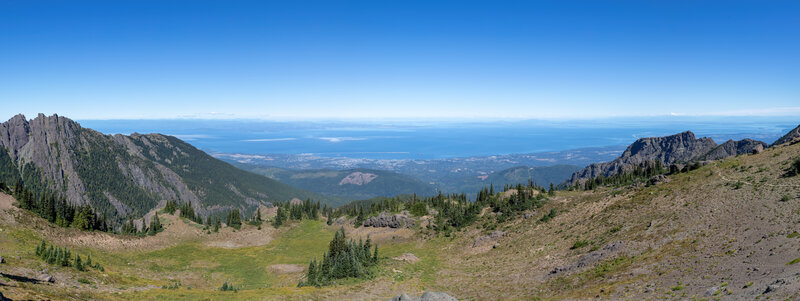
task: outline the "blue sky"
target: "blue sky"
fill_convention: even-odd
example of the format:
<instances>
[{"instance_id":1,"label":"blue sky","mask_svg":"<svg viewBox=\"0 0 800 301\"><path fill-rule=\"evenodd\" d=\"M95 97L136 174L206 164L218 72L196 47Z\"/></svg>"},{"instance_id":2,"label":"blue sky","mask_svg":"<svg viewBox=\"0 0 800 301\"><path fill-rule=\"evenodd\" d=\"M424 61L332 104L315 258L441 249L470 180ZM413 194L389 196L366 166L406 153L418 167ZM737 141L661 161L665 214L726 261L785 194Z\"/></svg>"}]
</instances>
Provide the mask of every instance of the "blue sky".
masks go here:
<instances>
[{"instance_id":1,"label":"blue sky","mask_svg":"<svg viewBox=\"0 0 800 301\"><path fill-rule=\"evenodd\" d=\"M496 118L598 118L620 116L685 115L800 115L800 1L203 1L68 1L0 0L0 97L3 119L15 114L56 113L78 119L153 118L262 118L266 119L371 118L491 119Z\"/></svg>"}]
</instances>

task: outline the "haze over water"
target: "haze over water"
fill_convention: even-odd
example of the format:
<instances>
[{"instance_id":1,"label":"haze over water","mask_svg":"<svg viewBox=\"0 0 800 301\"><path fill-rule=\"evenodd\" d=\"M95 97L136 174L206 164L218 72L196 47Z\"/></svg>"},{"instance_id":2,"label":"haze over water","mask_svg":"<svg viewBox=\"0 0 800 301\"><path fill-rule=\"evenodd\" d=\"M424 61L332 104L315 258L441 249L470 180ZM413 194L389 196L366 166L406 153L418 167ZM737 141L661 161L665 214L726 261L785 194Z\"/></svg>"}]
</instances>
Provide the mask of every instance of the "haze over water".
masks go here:
<instances>
[{"instance_id":1,"label":"haze over water","mask_svg":"<svg viewBox=\"0 0 800 301\"><path fill-rule=\"evenodd\" d=\"M403 121L389 123L344 121L288 122L249 120L202 120L186 119L164 120L80 120L83 126L101 131L106 134L157 133L173 135L209 152L264 154L313 154L321 156L382 159L428 159L558 151L578 148L627 145L641 137L662 136L690 130L700 137L712 137L718 144L730 139L749 138L771 143L783 133L797 125L795 118L733 118L654 117L650 118L627 118L596 120L544 121L447 122Z\"/></svg>"}]
</instances>

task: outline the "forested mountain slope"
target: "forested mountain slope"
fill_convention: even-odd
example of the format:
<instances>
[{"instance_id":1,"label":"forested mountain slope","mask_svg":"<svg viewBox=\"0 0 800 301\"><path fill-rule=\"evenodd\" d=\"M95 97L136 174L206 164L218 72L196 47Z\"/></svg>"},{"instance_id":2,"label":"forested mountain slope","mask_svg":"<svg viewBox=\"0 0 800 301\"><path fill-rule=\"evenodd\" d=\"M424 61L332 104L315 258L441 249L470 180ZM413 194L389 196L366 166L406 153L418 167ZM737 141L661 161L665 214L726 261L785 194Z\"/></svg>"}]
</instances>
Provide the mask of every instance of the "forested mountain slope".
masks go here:
<instances>
[{"instance_id":1,"label":"forested mountain slope","mask_svg":"<svg viewBox=\"0 0 800 301\"><path fill-rule=\"evenodd\" d=\"M116 217L141 216L165 199L189 203L201 214L236 208L247 209L274 201L284 201L296 197L322 199L320 195L295 188L268 178L241 170L214 158L175 137L158 134L106 135L93 130L84 128L70 119L56 115L48 116L41 114L30 121L20 114L0 125L0 180L11 186L19 179L29 190L62 196L70 203L77 205L91 204L97 211Z\"/></svg>"}]
</instances>

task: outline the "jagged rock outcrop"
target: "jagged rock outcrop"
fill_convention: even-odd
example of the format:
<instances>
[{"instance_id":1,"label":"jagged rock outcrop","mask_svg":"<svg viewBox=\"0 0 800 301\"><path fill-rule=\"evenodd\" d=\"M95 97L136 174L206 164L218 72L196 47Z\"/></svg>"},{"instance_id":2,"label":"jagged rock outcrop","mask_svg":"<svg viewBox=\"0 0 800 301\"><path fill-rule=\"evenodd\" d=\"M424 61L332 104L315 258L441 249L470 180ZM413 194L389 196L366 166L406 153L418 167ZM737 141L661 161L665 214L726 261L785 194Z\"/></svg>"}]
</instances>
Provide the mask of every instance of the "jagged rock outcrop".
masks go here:
<instances>
[{"instance_id":1,"label":"jagged rock outcrop","mask_svg":"<svg viewBox=\"0 0 800 301\"><path fill-rule=\"evenodd\" d=\"M800 126L798 126L774 142L771 146L775 146L788 143L794 144L795 143L800 142Z\"/></svg>"},{"instance_id":2,"label":"jagged rock outcrop","mask_svg":"<svg viewBox=\"0 0 800 301\"><path fill-rule=\"evenodd\" d=\"M416 222L414 219L403 213L399 214L391 214L387 212L382 212L377 216L368 218L364 221L363 226L368 227L379 227L402 228L410 228L415 226Z\"/></svg>"},{"instance_id":3,"label":"jagged rock outcrop","mask_svg":"<svg viewBox=\"0 0 800 301\"><path fill-rule=\"evenodd\" d=\"M389 299L386 301L457 301L457 299L445 293L441 292L425 292L419 297L412 297L406 294L399 295Z\"/></svg>"},{"instance_id":4,"label":"jagged rock outcrop","mask_svg":"<svg viewBox=\"0 0 800 301\"><path fill-rule=\"evenodd\" d=\"M303 198L316 197L315 194L297 189L268 178L240 170L226 163L216 159L175 137L158 134L106 135L80 126L77 122L57 115L47 116L41 114L29 121L22 115L17 115L0 125L0 152L6 152L11 160L0 161L0 175L16 174L18 179L1 178L10 186L21 177L27 187L57 193L66 198L71 204L82 205L90 204L97 211L120 217L132 216L140 217L165 200L174 200L192 205L197 213L204 214L214 210L227 210L232 208L251 209L271 201L283 201L296 197Z\"/></svg>"},{"instance_id":5,"label":"jagged rock outcrop","mask_svg":"<svg viewBox=\"0 0 800 301\"><path fill-rule=\"evenodd\" d=\"M711 138L697 138L691 131L663 137L652 137L639 139L629 146L620 157L610 162L592 164L580 171L573 174L567 183L570 187L586 180L601 176L609 177L622 172L630 171L649 162L660 162L663 166L676 165L679 169L687 163L694 162L716 160L743 154L748 154L761 151L767 147L766 143L749 139L745 139L737 141L729 140L721 145L717 145Z\"/></svg>"},{"instance_id":6,"label":"jagged rock outcrop","mask_svg":"<svg viewBox=\"0 0 800 301\"><path fill-rule=\"evenodd\" d=\"M764 151L762 150L769 146L763 142L750 139L744 139L738 141L730 140L718 146L699 158L699 160L717 160L739 155L744 154L751 154L749 153Z\"/></svg>"},{"instance_id":7,"label":"jagged rock outcrop","mask_svg":"<svg viewBox=\"0 0 800 301\"><path fill-rule=\"evenodd\" d=\"M573 174L568 183L571 186L582 181L600 176L608 177L621 172L631 170L636 167L649 161L661 162L665 166L675 163L687 162L693 159L703 155L714 149L717 145L711 138L696 138L694 134L690 131L686 131L678 134L664 137L657 137L641 138L636 141L627 148L620 157L610 162L592 164L580 171Z\"/></svg>"},{"instance_id":8,"label":"jagged rock outcrop","mask_svg":"<svg viewBox=\"0 0 800 301\"><path fill-rule=\"evenodd\" d=\"M649 179L649 183L652 185L656 185L664 183L668 183L670 181L668 177L664 175L655 175Z\"/></svg>"}]
</instances>

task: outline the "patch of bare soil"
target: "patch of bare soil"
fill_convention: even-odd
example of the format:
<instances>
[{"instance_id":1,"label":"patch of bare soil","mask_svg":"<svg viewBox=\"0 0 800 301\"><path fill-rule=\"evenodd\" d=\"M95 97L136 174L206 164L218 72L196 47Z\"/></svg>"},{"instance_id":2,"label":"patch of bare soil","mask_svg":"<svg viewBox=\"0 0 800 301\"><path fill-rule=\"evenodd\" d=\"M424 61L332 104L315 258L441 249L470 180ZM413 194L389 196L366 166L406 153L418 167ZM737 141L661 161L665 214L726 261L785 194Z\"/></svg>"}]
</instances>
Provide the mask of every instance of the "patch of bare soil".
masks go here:
<instances>
[{"instance_id":1,"label":"patch of bare soil","mask_svg":"<svg viewBox=\"0 0 800 301\"><path fill-rule=\"evenodd\" d=\"M410 240L416 236L417 232L416 230L407 228L373 227L362 227L354 228L349 224L345 226L345 230L348 236L355 239L366 239L368 236L372 241L380 243L385 242L398 242Z\"/></svg>"},{"instance_id":2,"label":"patch of bare soil","mask_svg":"<svg viewBox=\"0 0 800 301\"><path fill-rule=\"evenodd\" d=\"M420 259L413 254L411 253L405 253L402 255L397 257L391 258L398 261L402 261L413 264L420 260Z\"/></svg>"},{"instance_id":3,"label":"patch of bare soil","mask_svg":"<svg viewBox=\"0 0 800 301\"><path fill-rule=\"evenodd\" d=\"M204 244L213 247L230 248L228 249L257 246L263 246L269 244L274 238L276 230L272 226L266 225L262 225L260 231L257 227L244 224L240 230L235 230L231 228L221 228L218 233L212 233Z\"/></svg>"},{"instance_id":4,"label":"patch of bare soil","mask_svg":"<svg viewBox=\"0 0 800 301\"><path fill-rule=\"evenodd\" d=\"M269 266L269 269L274 272L278 274L287 274L300 273L305 271L305 267L301 265L293 264L275 264Z\"/></svg>"},{"instance_id":5,"label":"patch of bare soil","mask_svg":"<svg viewBox=\"0 0 800 301\"><path fill-rule=\"evenodd\" d=\"M101 232L87 232L69 228L51 227L44 230L43 235L49 240L60 245L83 247L91 247L103 250L112 251L135 250L154 250L166 248L184 242L201 238L206 235L201 229L186 223L181 219L173 215L161 214L159 217L164 227L163 231L154 236L138 237L132 237Z\"/></svg>"}]
</instances>

